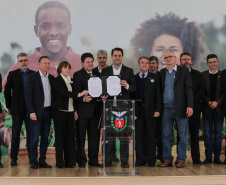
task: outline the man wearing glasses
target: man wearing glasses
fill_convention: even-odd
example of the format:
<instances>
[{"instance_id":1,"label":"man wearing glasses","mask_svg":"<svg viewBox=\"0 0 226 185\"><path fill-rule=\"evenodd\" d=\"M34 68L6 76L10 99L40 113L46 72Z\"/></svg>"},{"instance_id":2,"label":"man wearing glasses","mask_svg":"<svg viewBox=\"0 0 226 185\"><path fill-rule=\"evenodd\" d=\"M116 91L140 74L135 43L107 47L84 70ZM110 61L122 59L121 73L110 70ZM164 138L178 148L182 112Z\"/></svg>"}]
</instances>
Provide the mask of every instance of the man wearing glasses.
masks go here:
<instances>
[{"instance_id":1,"label":"man wearing glasses","mask_svg":"<svg viewBox=\"0 0 226 185\"><path fill-rule=\"evenodd\" d=\"M27 53L19 53L17 56L17 64L19 68L13 71L9 72L9 75L8 75L4 93L6 102L6 106L8 110L8 115L12 115L12 131L11 152L11 166L16 166L17 164L18 155L20 140L20 134L23 122L24 120L25 122L26 131L27 139L26 144L28 153L28 157L30 153L30 131L29 126L28 119L26 116L26 111L27 111L25 103L25 98L24 100L26 85L27 77L33 73L35 72L27 68L29 63Z\"/></svg>"},{"instance_id":2,"label":"man wearing glasses","mask_svg":"<svg viewBox=\"0 0 226 185\"><path fill-rule=\"evenodd\" d=\"M192 116L193 112L193 100L192 83L190 75L188 69L181 66L176 65L176 57L173 49L168 49L163 52L164 60L165 64L168 66L160 71L160 77L162 86L163 102L162 126L163 148L163 153L164 161L161 165L161 167L167 167L172 166L173 157L171 154L171 139L173 124L176 119L176 123L177 121L178 134L180 138L177 148L178 152L178 156L176 162L177 162L176 167L178 168L182 168L185 166L186 156L188 141L188 118Z\"/></svg>"},{"instance_id":3,"label":"man wearing glasses","mask_svg":"<svg viewBox=\"0 0 226 185\"><path fill-rule=\"evenodd\" d=\"M188 68L192 80L193 90L193 108L193 114L188 120L189 124L189 128L191 143L191 155L193 162L193 164L202 164L202 162L200 159L199 140L200 117L201 109L201 97L203 96L204 92L204 83L203 78L200 72L192 68L192 61L190 53L186 52L185 52L180 55L180 61L182 66Z\"/></svg>"}]
</instances>

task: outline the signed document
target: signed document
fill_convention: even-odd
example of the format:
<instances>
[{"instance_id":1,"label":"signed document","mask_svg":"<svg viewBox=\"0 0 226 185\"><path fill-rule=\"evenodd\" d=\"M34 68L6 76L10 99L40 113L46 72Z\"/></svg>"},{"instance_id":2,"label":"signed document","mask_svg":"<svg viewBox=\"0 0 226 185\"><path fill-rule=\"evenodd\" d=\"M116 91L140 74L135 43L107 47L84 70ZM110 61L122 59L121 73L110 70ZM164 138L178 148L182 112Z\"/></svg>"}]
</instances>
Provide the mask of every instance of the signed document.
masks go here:
<instances>
[{"instance_id":1,"label":"signed document","mask_svg":"<svg viewBox=\"0 0 226 185\"><path fill-rule=\"evenodd\" d=\"M88 88L89 94L93 97L100 97L102 93L102 82L100 78L98 77L91 77L88 81Z\"/></svg>"},{"instance_id":2,"label":"signed document","mask_svg":"<svg viewBox=\"0 0 226 185\"><path fill-rule=\"evenodd\" d=\"M121 87L120 83L121 79L117 76L109 76L107 79L107 93L111 96L118 96L121 92Z\"/></svg>"}]
</instances>

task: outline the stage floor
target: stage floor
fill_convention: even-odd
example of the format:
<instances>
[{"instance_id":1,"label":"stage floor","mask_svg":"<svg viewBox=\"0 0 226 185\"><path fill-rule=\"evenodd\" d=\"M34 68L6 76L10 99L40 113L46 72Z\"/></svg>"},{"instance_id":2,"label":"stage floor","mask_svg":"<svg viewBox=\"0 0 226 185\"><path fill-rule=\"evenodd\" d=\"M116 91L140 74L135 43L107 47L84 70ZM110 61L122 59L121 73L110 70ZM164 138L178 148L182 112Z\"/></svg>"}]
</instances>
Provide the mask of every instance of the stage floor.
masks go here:
<instances>
[{"instance_id":1,"label":"stage floor","mask_svg":"<svg viewBox=\"0 0 226 185\"><path fill-rule=\"evenodd\" d=\"M175 185L179 185L198 184L196 185L210 184L217 185L222 184L226 184L226 165L209 164L207 165L193 165L191 159L190 152L186 152L188 157L186 163L186 167L180 169L176 168L174 163L172 167L164 168L159 167L161 161L157 161L156 167L152 168L147 166L141 167L136 167L136 172L140 172L143 176L125 177L105 177L97 176L97 172L102 172L102 168L93 167L89 167L88 165L84 168L80 168L77 166L73 169L66 168L64 169L59 169L55 167L55 156L51 155L47 155L47 163L53 165L53 169L31 169L28 164L28 160L27 156L20 156L18 160L18 165L14 167L10 166L10 157L2 157L2 161L4 168L0 169L0 185L10 184L29 185L34 185L38 184L47 185L78 184L89 184L96 185L107 184L114 185L137 184ZM121 169L120 163L113 162L113 167L107 168L107 170L113 170L117 171ZM201 160L205 160L204 150L201 150ZM175 147L173 153L174 157L176 156ZM225 157L222 155L221 160L223 161ZM123 169L124 172L130 169ZM100 164L101 162L101 156L100 158Z\"/></svg>"}]
</instances>

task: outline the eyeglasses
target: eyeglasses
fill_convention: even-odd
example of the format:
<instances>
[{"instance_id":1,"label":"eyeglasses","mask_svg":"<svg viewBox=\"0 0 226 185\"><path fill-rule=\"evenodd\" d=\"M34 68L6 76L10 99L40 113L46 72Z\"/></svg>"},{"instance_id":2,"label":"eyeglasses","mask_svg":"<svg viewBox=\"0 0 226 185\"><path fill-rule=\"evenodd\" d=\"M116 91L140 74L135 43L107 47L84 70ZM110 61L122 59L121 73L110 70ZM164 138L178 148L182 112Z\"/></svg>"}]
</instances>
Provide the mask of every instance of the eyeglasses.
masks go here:
<instances>
[{"instance_id":1,"label":"eyeglasses","mask_svg":"<svg viewBox=\"0 0 226 185\"><path fill-rule=\"evenodd\" d=\"M164 57L164 61L165 60L169 59L175 56L167 56L169 57Z\"/></svg>"},{"instance_id":2,"label":"eyeglasses","mask_svg":"<svg viewBox=\"0 0 226 185\"><path fill-rule=\"evenodd\" d=\"M106 59L106 57L99 57L97 58L101 60L102 59Z\"/></svg>"},{"instance_id":3,"label":"eyeglasses","mask_svg":"<svg viewBox=\"0 0 226 185\"><path fill-rule=\"evenodd\" d=\"M29 59L26 59L22 60L17 61L21 63L23 62L27 62L28 60Z\"/></svg>"},{"instance_id":4,"label":"eyeglasses","mask_svg":"<svg viewBox=\"0 0 226 185\"><path fill-rule=\"evenodd\" d=\"M181 59L181 61L186 61L186 60L190 61L192 59L187 59L189 58L185 59Z\"/></svg>"}]
</instances>

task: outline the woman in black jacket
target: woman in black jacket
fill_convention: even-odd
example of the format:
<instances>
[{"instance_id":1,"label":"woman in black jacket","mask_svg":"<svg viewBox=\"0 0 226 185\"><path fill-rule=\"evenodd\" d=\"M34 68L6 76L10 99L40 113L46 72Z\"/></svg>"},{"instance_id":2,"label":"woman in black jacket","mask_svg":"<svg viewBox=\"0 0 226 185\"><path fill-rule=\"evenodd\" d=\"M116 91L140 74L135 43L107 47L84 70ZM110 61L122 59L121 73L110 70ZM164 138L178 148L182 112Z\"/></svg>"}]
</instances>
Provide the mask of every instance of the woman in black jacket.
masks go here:
<instances>
[{"instance_id":1,"label":"woman in black jacket","mask_svg":"<svg viewBox=\"0 0 226 185\"><path fill-rule=\"evenodd\" d=\"M72 168L76 165L76 154L75 133L75 129L74 120L78 119L77 113L73 104L73 99L83 96L88 93L88 91L84 91L78 94L72 93L71 79L69 75L70 70L72 66L66 61L62 61L59 65L57 69L58 75L54 80L53 84L54 98L53 108L54 108L53 112L53 116L55 131L55 139L56 161L56 167L61 168L67 167Z\"/></svg>"}]
</instances>

